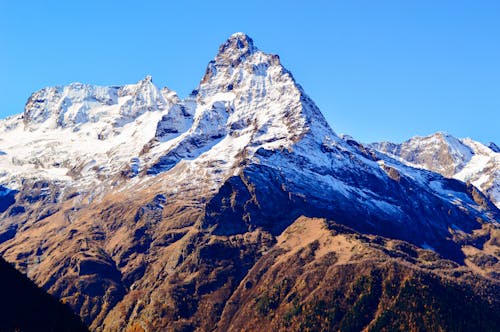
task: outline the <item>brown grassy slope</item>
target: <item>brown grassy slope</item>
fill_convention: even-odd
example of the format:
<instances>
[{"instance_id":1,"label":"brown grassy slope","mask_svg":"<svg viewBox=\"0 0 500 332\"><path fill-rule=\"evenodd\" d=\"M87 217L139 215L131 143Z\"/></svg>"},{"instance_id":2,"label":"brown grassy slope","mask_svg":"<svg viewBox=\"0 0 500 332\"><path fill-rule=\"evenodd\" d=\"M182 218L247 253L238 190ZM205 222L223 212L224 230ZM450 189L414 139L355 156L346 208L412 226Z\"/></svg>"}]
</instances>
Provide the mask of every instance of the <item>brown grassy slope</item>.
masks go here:
<instances>
[{"instance_id":1,"label":"brown grassy slope","mask_svg":"<svg viewBox=\"0 0 500 332\"><path fill-rule=\"evenodd\" d=\"M420 249L405 242L360 234L320 219L299 218L276 237L269 232L259 229L229 236L217 229L239 222L233 218L214 219L215 225L204 223L204 202L197 195L165 193L159 181L156 187L138 188L136 192L116 191L89 205L76 205L72 198L67 200L59 211L41 220L31 220L22 227L15 238L1 245L0 249L7 259L28 272L30 277L58 298L66 300L93 330L117 331L136 330L195 330L258 329L259 324L272 328L290 330L352 327L352 321L358 321L359 307L366 308L364 300L356 304L359 297L371 299L362 320L363 328L394 327L413 329L412 322L429 322L424 327L455 327L444 313L449 301L465 304L475 303L488 318L499 309L491 294L498 286L498 238L498 232L487 228L480 230L473 237L457 235L457 243L464 242L469 268L441 258L432 252ZM451 312L475 322L473 307L455 308ZM149 208L156 204L159 193L165 194L167 202L161 212ZM423 309L432 306L433 317L426 318ZM384 285L396 284L395 297ZM316 279L332 280L327 284L316 284ZM333 314L329 310L336 307L341 308ZM352 279L351 275L359 275L361 279ZM323 301L317 303L312 300L317 297ZM483 320L495 322L495 318ZM360 291L350 292L353 287Z\"/></svg>"},{"instance_id":2,"label":"brown grassy slope","mask_svg":"<svg viewBox=\"0 0 500 332\"><path fill-rule=\"evenodd\" d=\"M440 259L431 252L419 249L403 242L356 234L336 233L324 220L300 218L280 236L277 245L260 259L242 281L230 299L217 326L218 331L260 331L264 330L297 331L438 331L495 331L500 323L500 300L498 296L500 284L492 279L479 277L452 262Z\"/></svg>"}]
</instances>

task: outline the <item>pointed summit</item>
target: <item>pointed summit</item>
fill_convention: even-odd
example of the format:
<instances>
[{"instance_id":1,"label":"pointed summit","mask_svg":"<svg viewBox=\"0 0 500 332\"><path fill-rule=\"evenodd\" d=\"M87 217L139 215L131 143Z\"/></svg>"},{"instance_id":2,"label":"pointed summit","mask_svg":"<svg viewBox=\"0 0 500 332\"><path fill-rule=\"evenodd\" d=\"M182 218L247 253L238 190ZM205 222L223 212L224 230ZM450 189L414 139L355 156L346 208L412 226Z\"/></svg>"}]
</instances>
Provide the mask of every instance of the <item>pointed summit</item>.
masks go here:
<instances>
[{"instance_id":1,"label":"pointed summit","mask_svg":"<svg viewBox=\"0 0 500 332\"><path fill-rule=\"evenodd\" d=\"M240 32L238 32L231 35L219 48L219 50L215 60L219 63L224 63L229 64L235 66L242 60L246 57L254 53L258 50L254 45L252 38L245 34Z\"/></svg>"},{"instance_id":2,"label":"pointed summit","mask_svg":"<svg viewBox=\"0 0 500 332\"><path fill-rule=\"evenodd\" d=\"M198 103L206 105L207 115L221 108L213 106L215 102L223 102L227 107L229 116L227 126L227 132L233 135L239 135L243 132L254 132L251 145L256 146L265 143L267 150L291 145L304 138L306 133L316 137L312 140L323 141L326 136L338 142L338 139L313 101L308 97L289 71L282 66L278 55L266 53L255 47L253 41L248 35L241 33L235 33L219 47L219 51L214 59L209 62L205 74L198 87L194 90Z\"/></svg>"},{"instance_id":3,"label":"pointed summit","mask_svg":"<svg viewBox=\"0 0 500 332\"><path fill-rule=\"evenodd\" d=\"M252 76L256 75L264 77L268 75L267 71L270 67L275 66L277 75L288 73L280 64L279 56L262 52L255 46L253 40L246 34L239 32L232 35L220 46L214 59L209 62L204 76L201 81L201 85L208 84L212 91L216 85L222 84L223 88L227 87L231 90L244 81L244 77ZM243 76L238 75L234 69L238 67L243 71L239 71ZM200 91L201 86L195 91Z\"/></svg>"}]
</instances>

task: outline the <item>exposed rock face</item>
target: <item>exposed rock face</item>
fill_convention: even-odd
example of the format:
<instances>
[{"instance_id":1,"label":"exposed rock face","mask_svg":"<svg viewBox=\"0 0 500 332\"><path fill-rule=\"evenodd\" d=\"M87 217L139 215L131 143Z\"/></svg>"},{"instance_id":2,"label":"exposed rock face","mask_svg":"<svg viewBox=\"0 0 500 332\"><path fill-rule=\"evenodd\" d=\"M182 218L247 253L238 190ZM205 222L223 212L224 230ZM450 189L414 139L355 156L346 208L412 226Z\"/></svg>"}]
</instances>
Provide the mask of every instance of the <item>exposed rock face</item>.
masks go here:
<instances>
[{"instance_id":1,"label":"exposed rock face","mask_svg":"<svg viewBox=\"0 0 500 332\"><path fill-rule=\"evenodd\" d=\"M458 139L446 133L437 133L426 137L414 137L400 144L386 142L370 144L372 147L390 156L406 162L412 166L431 170L448 177L471 183L488 196L491 201L500 207L500 149L492 142L487 146L468 138L464 139Z\"/></svg>"},{"instance_id":2,"label":"exposed rock face","mask_svg":"<svg viewBox=\"0 0 500 332\"><path fill-rule=\"evenodd\" d=\"M459 140L448 134L444 133L438 133L425 137L415 137L401 144L397 144L386 142L373 144L375 148L388 154L402 158L412 164L421 165L423 168L435 171L447 177L451 177L463 169L466 164L472 159L473 153L470 147L463 144Z\"/></svg>"},{"instance_id":3,"label":"exposed rock face","mask_svg":"<svg viewBox=\"0 0 500 332\"><path fill-rule=\"evenodd\" d=\"M409 325L426 318L433 327L456 328L441 315L449 292L454 300L471 294L489 318L498 312L498 303L488 300L498 287L498 233L499 211L478 189L428 170L416 169L350 139L339 139L315 105L280 62L278 57L258 50L248 36L240 33L231 36L220 48L200 84L187 99L180 100L169 89L158 90L148 77L137 84L118 88L103 88L110 97L115 90L118 99L97 98L97 88L85 87L82 102L89 121L71 122L72 107L62 112L58 104L67 88L55 89L50 102L28 107L24 118L13 117L0 123L0 164L6 172L0 174L0 182L11 197L2 214L0 253L41 286L70 304L93 330L200 330L253 329L266 313L277 313L264 321L269 328L339 327L400 326L397 317L413 304L404 296L394 296L381 286L385 280L394 280L397 292L444 288L442 295L418 297L420 308L432 302L432 318L419 308L418 315L407 319ZM330 316L330 324L314 318L316 305L307 298L317 284L308 285L305 270L308 263L318 275L343 281L319 291L326 304L339 306L341 312L319 311ZM368 294L371 300L358 326L351 322L359 312L357 299ZM344 293L360 282L359 290L336 303L331 294ZM297 304L296 320L290 319L285 298ZM358 257L349 254L353 240L364 254ZM279 295L264 296L263 288L279 288ZM353 271L367 277L369 281L347 278ZM394 299L395 303L385 315L378 310ZM52 125L63 113L66 126ZM93 146L80 149L79 144L84 137ZM263 298L257 308L251 297ZM282 290L279 285L291 282ZM297 293L290 293L297 284Z\"/></svg>"}]
</instances>

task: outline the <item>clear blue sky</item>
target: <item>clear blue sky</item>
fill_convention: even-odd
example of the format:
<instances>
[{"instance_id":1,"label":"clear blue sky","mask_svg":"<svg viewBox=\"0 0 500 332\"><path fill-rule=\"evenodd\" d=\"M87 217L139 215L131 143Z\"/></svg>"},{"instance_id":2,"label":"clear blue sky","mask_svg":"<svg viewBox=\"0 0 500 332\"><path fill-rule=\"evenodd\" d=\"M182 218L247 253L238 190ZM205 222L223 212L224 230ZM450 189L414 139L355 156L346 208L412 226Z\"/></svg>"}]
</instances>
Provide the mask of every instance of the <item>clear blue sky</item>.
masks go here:
<instances>
[{"instance_id":1,"label":"clear blue sky","mask_svg":"<svg viewBox=\"0 0 500 332\"><path fill-rule=\"evenodd\" d=\"M401 141L413 135L425 135L440 130L461 137L468 136L484 142L493 140L500 144L500 0L447 1L443 0L417 0L273 1L69 1L34 1L0 0L0 118L22 112L26 100L32 92L46 86L63 85L74 81L106 85L118 85L135 82L150 73L158 86L167 86L184 96L197 86L208 62L214 57L218 47L230 34L239 31L249 34L261 50L280 55L282 61L321 109L336 132L347 133L364 142L379 140Z\"/></svg>"}]
</instances>

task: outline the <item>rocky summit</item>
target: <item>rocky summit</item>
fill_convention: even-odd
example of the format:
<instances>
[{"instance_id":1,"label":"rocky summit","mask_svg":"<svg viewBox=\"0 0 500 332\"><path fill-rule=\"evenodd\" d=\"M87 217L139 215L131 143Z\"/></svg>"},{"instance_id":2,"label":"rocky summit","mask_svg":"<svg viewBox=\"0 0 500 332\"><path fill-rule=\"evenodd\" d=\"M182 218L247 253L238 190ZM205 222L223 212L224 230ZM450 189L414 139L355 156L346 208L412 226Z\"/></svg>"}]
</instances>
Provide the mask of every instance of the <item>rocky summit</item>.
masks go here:
<instances>
[{"instance_id":1,"label":"rocky summit","mask_svg":"<svg viewBox=\"0 0 500 332\"><path fill-rule=\"evenodd\" d=\"M486 145L468 138L458 139L447 133L439 132L425 137L414 137L400 144L386 142L370 144L372 147L411 166L431 170L450 178L454 178L471 184L482 191L500 209L500 150L493 141Z\"/></svg>"},{"instance_id":2,"label":"rocky summit","mask_svg":"<svg viewBox=\"0 0 500 332\"><path fill-rule=\"evenodd\" d=\"M500 162L494 149L443 136L416 143L419 153L394 144L364 145L347 136L339 137L288 70L282 66L279 56L260 51L249 36L237 32L222 44L198 85L188 97L181 98L168 88L158 89L150 76L133 85L102 87L76 83L67 86L41 89L30 97L22 114L0 121L0 254L41 287L70 306L93 331L217 331L264 330L309 331L332 330L495 330L500 322L500 240L498 200L483 178L463 176L474 158L483 160L483 152L489 156L486 164L497 170ZM448 150L437 148L442 144L452 147Z\"/></svg>"}]
</instances>

